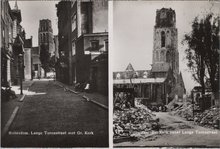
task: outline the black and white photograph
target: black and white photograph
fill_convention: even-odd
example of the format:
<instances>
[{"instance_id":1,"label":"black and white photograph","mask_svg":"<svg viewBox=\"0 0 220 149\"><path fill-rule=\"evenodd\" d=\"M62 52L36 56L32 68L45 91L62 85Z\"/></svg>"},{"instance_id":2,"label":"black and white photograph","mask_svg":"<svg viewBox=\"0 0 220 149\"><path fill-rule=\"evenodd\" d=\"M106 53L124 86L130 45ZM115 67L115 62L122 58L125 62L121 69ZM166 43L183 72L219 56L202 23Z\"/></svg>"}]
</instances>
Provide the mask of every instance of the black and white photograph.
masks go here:
<instances>
[{"instance_id":1,"label":"black and white photograph","mask_svg":"<svg viewBox=\"0 0 220 149\"><path fill-rule=\"evenodd\" d=\"M1 18L1 39L0 43L1 49L1 147L27 147L31 148L36 147L40 148L45 147L109 147L108 85L108 1L86 0L61 0L49 1L35 0L31 1L13 0L1 0L0 4Z\"/></svg>"},{"instance_id":2,"label":"black and white photograph","mask_svg":"<svg viewBox=\"0 0 220 149\"><path fill-rule=\"evenodd\" d=\"M220 147L220 128L219 124L220 120L219 109L219 78L220 68L219 63L220 51L219 47L220 3L216 1L113 1L113 29L111 51L111 61L113 84L113 146L122 148L125 147Z\"/></svg>"}]
</instances>

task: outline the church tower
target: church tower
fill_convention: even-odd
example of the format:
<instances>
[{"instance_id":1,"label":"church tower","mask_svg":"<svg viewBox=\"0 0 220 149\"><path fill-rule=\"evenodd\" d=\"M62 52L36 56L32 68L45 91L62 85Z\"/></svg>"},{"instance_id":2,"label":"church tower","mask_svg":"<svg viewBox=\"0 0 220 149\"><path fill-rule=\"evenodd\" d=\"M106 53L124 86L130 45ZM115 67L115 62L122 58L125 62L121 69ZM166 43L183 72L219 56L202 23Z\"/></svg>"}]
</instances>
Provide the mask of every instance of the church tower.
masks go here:
<instances>
[{"instance_id":1,"label":"church tower","mask_svg":"<svg viewBox=\"0 0 220 149\"><path fill-rule=\"evenodd\" d=\"M160 74L166 73L171 67L171 69L176 79L177 79L179 72L179 54L177 45L178 39L177 41L178 35L176 25L176 15L174 10L165 8L156 11L156 23L154 27L154 32L153 57L153 61L152 70L156 75L157 73L156 77L160 77L164 76Z\"/></svg>"},{"instance_id":2,"label":"church tower","mask_svg":"<svg viewBox=\"0 0 220 149\"><path fill-rule=\"evenodd\" d=\"M40 20L39 25L38 35L39 49L41 48L41 45L44 45L48 48L46 48L49 52L52 55L50 56L54 55L55 49L54 50L54 45L52 44L54 44L53 40L54 36L53 38L53 32L52 27L51 20L47 19L42 19L44 20ZM40 49L39 51L41 51Z\"/></svg>"}]
</instances>

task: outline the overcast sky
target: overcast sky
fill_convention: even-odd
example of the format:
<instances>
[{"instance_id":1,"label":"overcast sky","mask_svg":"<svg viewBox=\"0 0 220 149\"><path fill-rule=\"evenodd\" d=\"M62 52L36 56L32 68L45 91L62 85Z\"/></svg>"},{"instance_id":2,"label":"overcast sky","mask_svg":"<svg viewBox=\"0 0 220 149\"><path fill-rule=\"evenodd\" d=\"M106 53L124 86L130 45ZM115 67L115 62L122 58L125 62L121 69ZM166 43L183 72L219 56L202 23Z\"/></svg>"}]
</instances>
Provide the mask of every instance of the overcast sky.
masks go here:
<instances>
[{"instance_id":1,"label":"overcast sky","mask_svg":"<svg viewBox=\"0 0 220 149\"><path fill-rule=\"evenodd\" d=\"M38 46L38 36L39 20L44 19L50 19L52 22L53 34L56 35L58 34L57 24L56 9L55 4L59 2L57 1L19 1L19 0L17 1L18 7L21 11L22 20L21 24L22 26L25 30L26 34L26 38L30 38L30 36L33 36L33 46ZM15 1L13 0L9 2L10 4L11 9L14 9Z\"/></svg>"},{"instance_id":2,"label":"overcast sky","mask_svg":"<svg viewBox=\"0 0 220 149\"><path fill-rule=\"evenodd\" d=\"M196 16L206 12L212 11L219 14L220 4L201 1L192 2L180 1L175 1L171 2L167 1L130 1L117 1L113 3L113 45L111 58L112 57L112 61L113 71L121 71L125 70L128 64L131 63L135 70L151 69L152 60L153 42L153 31L155 23L156 11L157 9L166 8L172 8L176 13L176 26L178 30L178 48L180 56L180 71L182 72L184 81L187 91L191 90L196 83L192 80L191 74L187 71L186 62L184 59L184 46L180 44L183 39L184 34L190 32L191 28L191 22Z\"/></svg>"}]
</instances>

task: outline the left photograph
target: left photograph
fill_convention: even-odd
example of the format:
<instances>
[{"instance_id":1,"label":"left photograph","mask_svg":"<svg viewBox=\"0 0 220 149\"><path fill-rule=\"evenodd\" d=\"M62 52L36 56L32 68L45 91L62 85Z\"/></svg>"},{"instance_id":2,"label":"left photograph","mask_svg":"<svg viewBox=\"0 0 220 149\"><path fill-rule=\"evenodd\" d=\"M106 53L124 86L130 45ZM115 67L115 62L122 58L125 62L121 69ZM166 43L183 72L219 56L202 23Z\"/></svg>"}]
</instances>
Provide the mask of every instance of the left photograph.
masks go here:
<instances>
[{"instance_id":1,"label":"left photograph","mask_svg":"<svg viewBox=\"0 0 220 149\"><path fill-rule=\"evenodd\" d=\"M60 0L60 1L40 1L1 0L0 4L1 10L1 39L0 43L1 51L1 147L109 147L108 109L108 1L85 0L73 1Z\"/></svg>"}]
</instances>

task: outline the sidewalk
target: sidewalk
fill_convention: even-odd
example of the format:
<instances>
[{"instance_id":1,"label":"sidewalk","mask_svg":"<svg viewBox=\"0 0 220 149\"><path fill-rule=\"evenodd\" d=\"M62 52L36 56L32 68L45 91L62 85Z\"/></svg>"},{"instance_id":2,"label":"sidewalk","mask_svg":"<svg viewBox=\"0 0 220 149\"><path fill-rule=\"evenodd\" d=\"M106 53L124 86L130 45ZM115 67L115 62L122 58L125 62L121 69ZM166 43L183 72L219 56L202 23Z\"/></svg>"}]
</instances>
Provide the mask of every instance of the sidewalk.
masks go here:
<instances>
[{"instance_id":1,"label":"sidewalk","mask_svg":"<svg viewBox=\"0 0 220 149\"><path fill-rule=\"evenodd\" d=\"M19 101L24 98L28 91L30 86L35 82L31 81L24 81L23 84L23 95L20 95L20 86L11 86L13 91L15 91L17 98L15 99L10 99L9 101L1 102L1 131L3 136L4 131L6 131L7 127L9 127L11 122L9 121L12 121L18 111L20 106L21 106L22 102Z\"/></svg>"},{"instance_id":2,"label":"sidewalk","mask_svg":"<svg viewBox=\"0 0 220 149\"><path fill-rule=\"evenodd\" d=\"M89 101L102 107L106 109L108 109L108 96L106 96L96 92L91 93L81 92L77 92L74 90L74 86L67 85L62 83L58 81L55 82L60 86L63 87L72 92L76 94L77 94L83 98L88 100Z\"/></svg>"}]
</instances>

